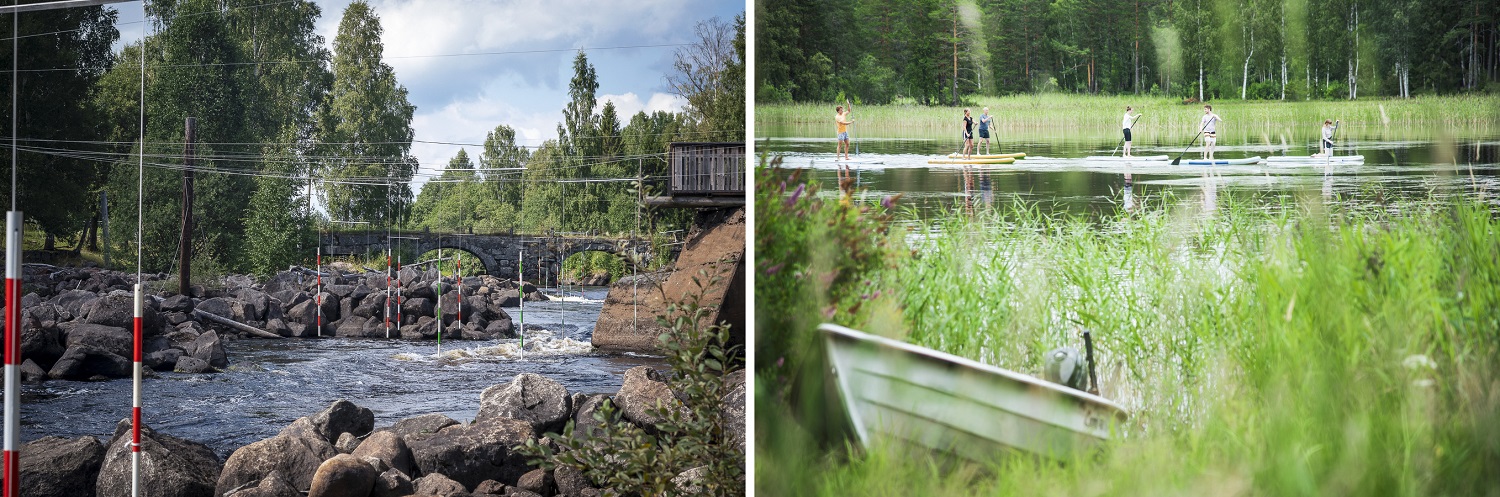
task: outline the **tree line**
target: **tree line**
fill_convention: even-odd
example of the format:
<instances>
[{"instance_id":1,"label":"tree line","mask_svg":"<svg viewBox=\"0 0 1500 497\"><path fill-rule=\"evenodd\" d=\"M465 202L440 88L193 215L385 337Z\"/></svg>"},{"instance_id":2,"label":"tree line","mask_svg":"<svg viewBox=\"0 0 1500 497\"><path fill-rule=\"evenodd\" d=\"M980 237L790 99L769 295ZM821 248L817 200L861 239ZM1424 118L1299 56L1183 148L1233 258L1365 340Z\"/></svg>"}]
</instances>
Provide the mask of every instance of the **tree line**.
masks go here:
<instances>
[{"instance_id":1,"label":"tree line","mask_svg":"<svg viewBox=\"0 0 1500 497\"><path fill-rule=\"evenodd\" d=\"M454 158L443 179L473 179L467 183L434 183L416 196L412 181L419 164L411 154L413 103L383 56L380 19L365 1L356 0L346 8L331 46L314 30L322 10L310 1L266 2L259 0L164 0L146 3L150 34L116 52L110 48L119 38L114 9L91 7L22 13L17 32L19 113L7 104L0 119L19 121L18 202L31 230L107 252L118 267L134 268L138 247L144 271L165 271L177 265L185 169L196 170L192 234L195 272L237 271L269 272L310 260L317 230L356 220L376 230L417 228L629 231L634 225L636 184L562 188L555 180L592 177L636 177L637 163L609 159L663 153L669 140L743 140L743 16L734 25L715 19L702 24L719 40L736 40L719 67L677 67L677 71L704 72L710 85L684 95L690 106L682 113L637 114L624 123L611 104L595 111L598 83L584 53L578 53L559 137L533 150L517 144L514 130L503 125L490 132L477 157L481 168L525 167L525 173L503 177L475 171L466 151ZM186 117L197 117L193 163L184 158ZM0 66L12 63L11 43L0 43ZM552 217L565 197L570 209L565 223ZM658 174L665 160L642 163L647 175ZM98 236L100 226L109 226L108 245ZM143 211L142 229L137 232L137 203ZM660 213L655 219L668 223L680 220ZM737 91L740 106L727 105ZM105 218L100 196L109 199ZM11 195L7 181L0 191Z\"/></svg>"},{"instance_id":2,"label":"tree line","mask_svg":"<svg viewBox=\"0 0 1500 497\"><path fill-rule=\"evenodd\" d=\"M858 100L884 104L904 98L925 105L956 105L966 95L1000 95L1049 91L1096 94L1154 94L1201 100L1225 98L1276 100L1332 99L1468 92L1500 92L1500 11L1491 0L853 0L835 6L810 0L762 0L757 2L757 102Z\"/></svg>"}]
</instances>

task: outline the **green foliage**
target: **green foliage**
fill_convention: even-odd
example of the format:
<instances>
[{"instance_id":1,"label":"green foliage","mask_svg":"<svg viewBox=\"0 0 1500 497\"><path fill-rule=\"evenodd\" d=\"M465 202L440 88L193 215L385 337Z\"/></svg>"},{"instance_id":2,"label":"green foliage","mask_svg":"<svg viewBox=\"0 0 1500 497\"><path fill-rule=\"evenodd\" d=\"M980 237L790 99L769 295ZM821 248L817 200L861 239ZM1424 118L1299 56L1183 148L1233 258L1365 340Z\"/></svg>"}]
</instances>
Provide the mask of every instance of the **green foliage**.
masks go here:
<instances>
[{"instance_id":1,"label":"green foliage","mask_svg":"<svg viewBox=\"0 0 1500 497\"><path fill-rule=\"evenodd\" d=\"M269 276L293 264L307 262L309 254L308 248L316 244L316 235L307 196L301 193L303 185L291 178L266 176L255 178L255 189L245 221L247 227L246 248L249 269L257 275ZM291 171L306 170L308 166L301 159L296 147L267 145L265 154L268 159L267 171L285 174ZM285 140L295 130L287 129L282 135Z\"/></svg>"},{"instance_id":2,"label":"green foliage","mask_svg":"<svg viewBox=\"0 0 1500 497\"><path fill-rule=\"evenodd\" d=\"M609 276L612 282L630 273L626 261L620 256L600 251L589 251L572 254L563 261L563 269L564 275L575 280L579 280L586 276L605 275Z\"/></svg>"},{"instance_id":3,"label":"green foliage","mask_svg":"<svg viewBox=\"0 0 1500 497\"><path fill-rule=\"evenodd\" d=\"M932 223L916 222L915 255L881 272L875 290L896 293L908 341L1017 371L1039 373L1044 349L1077 342L1080 328L1093 330L1104 394L1133 410L1124 432L1090 464L1062 466L1016 457L991 468L942 470L925 454L816 449L819 438L829 436L809 412L832 417L835 412L806 410L778 395L776 371L759 371L757 469L769 494L849 495L866 493L1030 495L1053 492L1131 495L1193 493L1209 488L1254 494L1462 495L1487 492L1486 469L1500 462L1500 448L1486 427L1500 420L1500 397L1485 387L1498 381L1500 250L1493 242L1500 218L1481 201L1428 199L1364 210L1324 204L1233 205L1205 217L1194 203L1093 221L1043 213L1025 204L974 213L956 212ZM805 282L774 281L757 277L757 298ZM823 319L814 309L785 307L812 324ZM811 218L781 231L818 229L819 221ZM787 243L756 251L775 258Z\"/></svg>"},{"instance_id":4,"label":"green foliage","mask_svg":"<svg viewBox=\"0 0 1500 497\"><path fill-rule=\"evenodd\" d=\"M530 440L516 450L527 456L530 464L550 469L562 466L572 467L611 490L624 491L626 495L741 495L745 488L745 454L740 446L728 444L725 418L720 405L729 390L726 381L732 351L722 347L730 338L727 324L704 325L712 310L698 305L703 289L718 283L717 277L706 282L706 271L693 279L698 289L684 302L673 303L658 320L668 331L659 337L674 374L667 382L680 403L656 406L651 413L660 418L655 435L617 416L615 408L608 400L594 414L601 427L589 433L576 433L573 421L569 421L562 434L546 434L558 447L557 451ZM671 482L681 472L700 467L705 469L698 493L679 488Z\"/></svg>"}]
</instances>

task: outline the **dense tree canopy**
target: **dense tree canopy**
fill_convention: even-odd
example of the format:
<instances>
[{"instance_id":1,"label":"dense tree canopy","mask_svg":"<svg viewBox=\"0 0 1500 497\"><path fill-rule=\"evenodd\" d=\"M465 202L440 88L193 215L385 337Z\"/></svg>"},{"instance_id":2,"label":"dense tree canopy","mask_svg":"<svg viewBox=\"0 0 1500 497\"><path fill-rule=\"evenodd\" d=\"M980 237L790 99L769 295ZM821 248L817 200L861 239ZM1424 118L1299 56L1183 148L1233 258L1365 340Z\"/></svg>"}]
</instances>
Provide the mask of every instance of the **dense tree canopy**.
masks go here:
<instances>
[{"instance_id":1,"label":"dense tree canopy","mask_svg":"<svg viewBox=\"0 0 1500 497\"><path fill-rule=\"evenodd\" d=\"M879 104L903 97L924 104L953 103L956 95L1053 91L1122 94L1166 94L1199 99L1231 98L1262 99L1352 98L1362 95L1407 96L1413 94L1500 90L1500 11L1491 0L855 0L836 10L809 0L765 0L757 2L757 101L835 101L848 97Z\"/></svg>"}]
</instances>

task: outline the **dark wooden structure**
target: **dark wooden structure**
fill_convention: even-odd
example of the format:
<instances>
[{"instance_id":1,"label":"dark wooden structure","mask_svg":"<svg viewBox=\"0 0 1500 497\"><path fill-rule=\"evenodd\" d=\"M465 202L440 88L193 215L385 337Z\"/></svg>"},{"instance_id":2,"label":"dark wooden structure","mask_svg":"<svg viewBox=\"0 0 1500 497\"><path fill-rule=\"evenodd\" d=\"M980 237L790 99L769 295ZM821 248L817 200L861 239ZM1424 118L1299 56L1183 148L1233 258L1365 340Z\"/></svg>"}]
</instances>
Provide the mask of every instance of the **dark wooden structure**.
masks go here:
<instances>
[{"instance_id":1,"label":"dark wooden structure","mask_svg":"<svg viewBox=\"0 0 1500 497\"><path fill-rule=\"evenodd\" d=\"M716 207L739 206L746 204L747 163L746 144L740 143L674 142L669 145L668 161L670 169L670 182L667 196L646 198L648 205L679 207Z\"/></svg>"}]
</instances>

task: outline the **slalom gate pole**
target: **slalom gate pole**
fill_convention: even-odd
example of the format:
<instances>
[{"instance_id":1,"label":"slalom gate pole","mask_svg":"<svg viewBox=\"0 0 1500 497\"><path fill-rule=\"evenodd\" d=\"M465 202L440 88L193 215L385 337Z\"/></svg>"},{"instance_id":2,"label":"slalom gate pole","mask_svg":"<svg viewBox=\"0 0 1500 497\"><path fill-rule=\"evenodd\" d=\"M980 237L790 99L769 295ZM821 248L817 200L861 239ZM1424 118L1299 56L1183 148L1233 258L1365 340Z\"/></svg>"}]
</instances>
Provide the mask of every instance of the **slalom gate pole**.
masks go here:
<instances>
[{"instance_id":1,"label":"slalom gate pole","mask_svg":"<svg viewBox=\"0 0 1500 497\"><path fill-rule=\"evenodd\" d=\"M316 321L317 329L317 336L322 337L322 322L321 299L322 290L321 275L322 271L321 264L321 243L319 243L317 250L316 262L317 268L317 292L315 296L315 305L317 309L317 317Z\"/></svg>"},{"instance_id":2,"label":"slalom gate pole","mask_svg":"<svg viewBox=\"0 0 1500 497\"><path fill-rule=\"evenodd\" d=\"M401 306L402 294L402 285L400 277L401 265L400 253L397 253L397 259L395 267L396 275L396 331L399 336L402 322L402 310Z\"/></svg>"},{"instance_id":3,"label":"slalom gate pole","mask_svg":"<svg viewBox=\"0 0 1500 497\"><path fill-rule=\"evenodd\" d=\"M391 328L390 324L391 294L391 255L388 247L387 260L387 268L386 272L387 280L387 286L385 290L386 299L383 305L383 315L385 326L386 338L390 338L390 334ZM389 245L389 238L387 242Z\"/></svg>"},{"instance_id":4,"label":"slalom gate pole","mask_svg":"<svg viewBox=\"0 0 1500 497\"><path fill-rule=\"evenodd\" d=\"M463 285L461 269L461 257L455 254L455 262L456 266L455 275L457 282L458 297L457 320L462 328L463 323L462 318L462 310L463 296L462 291Z\"/></svg>"},{"instance_id":5,"label":"slalom gate pole","mask_svg":"<svg viewBox=\"0 0 1500 497\"><path fill-rule=\"evenodd\" d=\"M21 335L20 330L20 317L22 246L23 215L21 211L11 210L7 214L5 299L4 406L4 497L19 497L19 455L16 449L16 444L19 437L20 378L19 373Z\"/></svg>"},{"instance_id":6,"label":"slalom gate pole","mask_svg":"<svg viewBox=\"0 0 1500 497\"><path fill-rule=\"evenodd\" d=\"M524 317L524 249L522 249L518 258L518 278L517 282L518 290L519 311L518 312L520 323L519 327L520 347L519 346L521 360L524 360L524 346L525 342Z\"/></svg>"},{"instance_id":7,"label":"slalom gate pole","mask_svg":"<svg viewBox=\"0 0 1500 497\"><path fill-rule=\"evenodd\" d=\"M143 329L143 306L144 296L142 284L138 281L135 285L134 312L133 324L134 328L133 347L133 389L131 461L132 467L132 495L139 496L141 492L140 453L141 447L142 403L141 387L142 381Z\"/></svg>"},{"instance_id":8,"label":"slalom gate pole","mask_svg":"<svg viewBox=\"0 0 1500 497\"><path fill-rule=\"evenodd\" d=\"M442 333L445 326L442 319L443 305L442 300L443 288L440 278L432 285L437 295L437 302L435 314L437 330L437 358L441 360L441 347Z\"/></svg>"}]
</instances>

